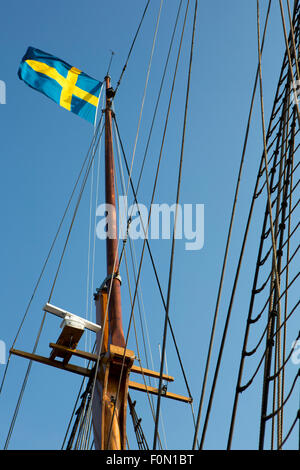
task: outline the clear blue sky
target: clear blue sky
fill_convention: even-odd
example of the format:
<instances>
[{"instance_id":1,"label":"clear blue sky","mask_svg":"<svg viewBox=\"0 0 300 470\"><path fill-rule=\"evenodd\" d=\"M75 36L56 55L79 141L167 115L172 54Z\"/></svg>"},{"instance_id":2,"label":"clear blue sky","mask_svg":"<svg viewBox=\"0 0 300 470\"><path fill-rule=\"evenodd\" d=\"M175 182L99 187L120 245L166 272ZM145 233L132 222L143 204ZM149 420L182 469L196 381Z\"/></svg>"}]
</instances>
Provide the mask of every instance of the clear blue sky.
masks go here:
<instances>
[{"instance_id":1,"label":"clear blue sky","mask_svg":"<svg viewBox=\"0 0 300 470\"><path fill-rule=\"evenodd\" d=\"M19 63L28 46L36 47L59 57L97 79L103 80L112 49L115 53L111 74L113 87L118 80L145 4L144 0L97 2L72 0L45 2L30 0L24 2L6 2L1 5L1 60L0 77L7 85L7 105L0 105L1 133L1 207L2 229L1 260L1 338L10 348L92 136L93 129L89 123L61 108L20 81L17 76ZM177 242L170 315L194 399L195 413L197 408L228 225L257 62L256 21L256 2L252 0L200 1L199 6L181 197L181 203L205 204L205 243L202 251L185 251L183 241ZM60 448L81 380L76 376L34 363L10 445L10 449L55 449ZM259 239L261 214L255 215L234 310L213 412L207 435L206 448L217 449L225 447L252 279ZM128 159L132 154L159 0L153 0L115 101L116 112ZM53 303L78 314L85 314L89 207L89 188L88 184L53 297ZM221 322L215 339L219 342L243 231L262 149L259 104L256 100L232 244L232 250L221 305ZM192 16L190 12L184 51L184 60L180 66L176 93L155 202L174 202L176 195L176 180L178 165ZM177 0L165 0L163 8L133 173L135 181L139 170L178 4ZM278 4L272 7L263 65L265 108L268 121L284 50L284 41ZM163 309L147 255L141 282L153 353L155 370L159 370L159 344L162 340ZM188 405L163 400L162 414L169 449L191 448L193 436L193 420ZM62 235L33 304L16 347L28 351L32 349L64 239ZM255 386L240 406L234 448L256 448L261 397ZM1 413L0 440L4 443L27 365L26 359L13 357L0 404ZM167 97L164 92L139 198L144 204L148 204L159 147ZM164 291L167 287L171 241L165 240L151 243ZM167 351L168 371L176 380L169 390L181 394L187 394L170 336ZM39 354L49 354L48 344L59 337L59 320L49 315L40 341ZM133 393L149 445L153 441L153 425L145 397ZM95 285L100 285L106 274L104 243L96 240ZM130 310L127 283L122 286L124 326L126 330ZM104 176L102 170L99 200L104 201ZM128 431L132 448L136 446L129 419ZM289 444L294 449L297 441L295 433ZM136 351L133 333L129 346ZM262 2L262 19L267 5L266 0ZM289 424L294 415L290 413L286 418ZM175 53L170 63L173 71ZM169 71L167 83L172 79ZM4 366L0 365L1 378Z\"/></svg>"}]
</instances>

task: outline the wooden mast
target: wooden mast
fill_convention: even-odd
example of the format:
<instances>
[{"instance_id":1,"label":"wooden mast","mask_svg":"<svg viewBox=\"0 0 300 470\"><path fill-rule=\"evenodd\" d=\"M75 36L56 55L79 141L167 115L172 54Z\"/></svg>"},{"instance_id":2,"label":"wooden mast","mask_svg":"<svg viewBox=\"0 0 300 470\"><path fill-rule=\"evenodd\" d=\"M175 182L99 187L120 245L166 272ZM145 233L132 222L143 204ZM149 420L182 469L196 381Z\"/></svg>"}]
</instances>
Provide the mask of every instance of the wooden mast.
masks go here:
<instances>
[{"instance_id":1,"label":"wooden mast","mask_svg":"<svg viewBox=\"0 0 300 470\"><path fill-rule=\"evenodd\" d=\"M116 209L114 163L112 129L112 111L111 106L113 93L110 86L110 77L106 75L106 98L105 121L105 188L106 204L110 206L107 217L109 228L109 232L106 239L107 255L107 275L109 279L112 276L117 276L119 271L118 248L117 223ZM124 347L125 343L122 322L121 296L120 287L120 279L114 278L112 282L108 311L109 317L109 327L110 343L117 346Z\"/></svg>"},{"instance_id":2,"label":"wooden mast","mask_svg":"<svg viewBox=\"0 0 300 470\"><path fill-rule=\"evenodd\" d=\"M121 450L126 448L126 418L129 375L134 359L134 353L125 349L125 342L122 323L121 294L120 290L121 284L119 272L117 224L116 208L114 163L112 129L112 111L111 106L114 93L110 85L110 76L105 77L106 85L105 132L105 197L107 206L107 214L108 232L106 240L107 258L107 278L95 296L96 306L96 315L97 323L102 325L102 332L97 335L98 353L101 347L102 358L99 367L99 377L97 381L93 405L93 420L95 448L103 450Z\"/></svg>"}]
</instances>

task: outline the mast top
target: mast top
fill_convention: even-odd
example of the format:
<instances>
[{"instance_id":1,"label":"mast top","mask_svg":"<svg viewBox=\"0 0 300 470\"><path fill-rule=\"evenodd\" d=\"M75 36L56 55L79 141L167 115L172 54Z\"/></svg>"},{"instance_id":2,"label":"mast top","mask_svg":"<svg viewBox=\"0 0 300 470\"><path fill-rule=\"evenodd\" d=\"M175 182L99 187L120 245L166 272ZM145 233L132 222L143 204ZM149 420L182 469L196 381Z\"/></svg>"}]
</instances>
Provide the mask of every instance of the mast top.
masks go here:
<instances>
[{"instance_id":1,"label":"mast top","mask_svg":"<svg viewBox=\"0 0 300 470\"><path fill-rule=\"evenodd\" d=\"M111 85L111 79L110 75L107 74L105 77L106 87L106 96L107 100L111 101L114 97L115 95L115 91Z\"/></svg>"}]
</instances>

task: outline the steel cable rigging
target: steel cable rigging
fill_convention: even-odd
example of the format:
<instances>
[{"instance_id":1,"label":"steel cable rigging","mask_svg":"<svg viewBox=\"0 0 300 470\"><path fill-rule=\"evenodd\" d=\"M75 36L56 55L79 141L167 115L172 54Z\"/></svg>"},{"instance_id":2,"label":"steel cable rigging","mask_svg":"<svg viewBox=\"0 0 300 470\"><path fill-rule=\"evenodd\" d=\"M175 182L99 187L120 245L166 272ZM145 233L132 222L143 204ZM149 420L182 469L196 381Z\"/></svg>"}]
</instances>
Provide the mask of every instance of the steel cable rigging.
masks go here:
<instances>
[{"instance_id":1,"label":"steel cable rigging","mask_svg":"<svg viewBox=\"0 0 300 470\"><path fill-rule=\"evenodd\" d=\"M61 266L71 233L78 210L82 196L89 174L95 154L97 150L103 129L100 132L102 120L102 115L88 153L89 157L81 186L75 207L64 245L50 291L48 302L50 302ZM9 444L14 427L18 414L28 380L32 365L32 360L30 360L25 375L15 410L13 416L6 440L4 448L7 449ZM39 341L44 325L46 317L46 313L45 311L38 331L32 353L34 354L38 346ZM77 179L76 185L77 187L78 180Z\"/></svg>"},{"instance_id":2,"label":"steel cable rigging","mask_svg":"<svg viewBox=\"0 0 300 470\"><path fill-rule=\"evenodd\" d=\"M262 358L258 367L252 379L248 382L246 386L241 387L241 380L243 369L244 360L247 355L246 350L250 325L257 321L261 316L267 304L271 300L272 290L264 308L258 316L254 319L251 319L255 293L257 293L255 286L258 276L258 272L261 265L262 248L265 238L263 235L266 230L266 223L269 210L269 205L266 209L261 239L261 243L257 260L256 271L250 304L242 355L238 380L229 435L228 448L230 448L231 444L237 407L238 397L239 393L244 390L249 386L262 363ZM285 207L287 203L286 200L287 191L286 190L289 184L289 174L290 172L289 165L295 153L294 145L295 129L295 106L294 110L291 128L291 139L289 145L290 152L289 159L285 159L289 161L286 167L286 174L284 183L285 189L285 195L282 193L282 207ZM285 226L284 223L286 219L284 216L284 221L281 221L280 231L276 235L276 240L281 232L281 238L277 255L281 261L281 253L283 246L282 239ZM279 325L275 333L271 332L268 339L264 356L268 352L274 337L278 337L278 333L282 326L279 321ZM263 442L265 418L261 417L261 437L260 446L262 446ZM280 421L278 432L278 447L281 448L282 420ZM280 302L280 300L284 294L286 295L291 284L286 286L286 289L277 298L275 305ZM288 91L285 96L289 96L290 88L287 83L285 90ZM270 383L271 377L265 376L265 383ZM294 29L299 30L299 16L298 14L296 28ZM280 401L282 398L278 395L279 404L279 408L282 409ZM281 121L284 122L285 112L283 108L283 115ZM281 134L281 132L277 134L277 141L279 141ZM285 315L284 325L286 325L287 317ZM264 336L267 331L268 324L264 332ZM290 221L291 212L287 217ZM279 81L279 87L283 82ZM295 10L295 15L297 12L297 7ZM280 196L280 190L277 195ZM294 279L295 280L298 276L297 274ZM273 175L275 175L275 171L273 171ZM288 265L291 260L286 264Z\"/></svg>"},{"instance_id":3,"label":"steel cable rigging","mask_svg":"<svg viewBox=\"0 0 300 470\"><path fill-rule=\"evenodd\" d=\"M225 343L234 299L238 280L242 261L251 220L255 201L258 197L257 193L260 179L264 173L270 174L266 170L264 163L264 154L263 154L260 165L249 213L245 231L236 273L227 316L225 321L225 325L218 357L211 391L202 435L201 444L201 448L203 447L206 431L213 399L220 366ZM280 90L282 83L284 82L283 77L287 65L286 54L281 71L281 76L277 88L276 95L273 106L269 128L266 134L266 139L269 140L271 135L271 130L274 131L276 126L280 121L280 119L274 127L273 122L274 118L277 114L276 108L279 101L278 96L282 93ZM269 161L271 162L274 157L273 153ZM274 245L273 247L273 253L274 251Z\"/></svg>"}]
</instances>

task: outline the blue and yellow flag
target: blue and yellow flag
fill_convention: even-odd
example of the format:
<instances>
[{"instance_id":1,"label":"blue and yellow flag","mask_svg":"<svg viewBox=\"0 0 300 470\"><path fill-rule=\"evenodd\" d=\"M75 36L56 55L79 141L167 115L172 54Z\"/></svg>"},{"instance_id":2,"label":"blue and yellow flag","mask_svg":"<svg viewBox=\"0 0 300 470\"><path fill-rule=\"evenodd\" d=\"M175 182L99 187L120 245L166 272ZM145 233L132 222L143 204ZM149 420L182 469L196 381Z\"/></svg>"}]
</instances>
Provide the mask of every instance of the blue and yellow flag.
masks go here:
<instances>
[{"instance_id":1,"label":"blue and yellow flag","mask_svg":"<svg viewBox=\"0 0 300 470\"><path fill-rule=\"evenodd\" d=\"M66 109L76 114L93 123L94 123L102 82L95 80L75 67L73 67L64 61L58 58L33 47L29 47L21 62L18 72L19 78L33 88L47 96Z\"/></svg>"}]
</instances>

